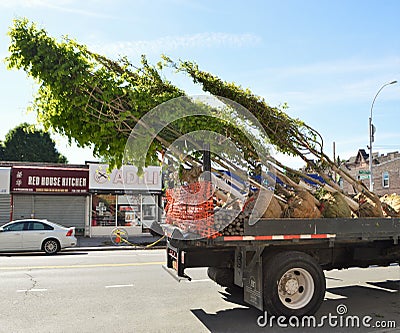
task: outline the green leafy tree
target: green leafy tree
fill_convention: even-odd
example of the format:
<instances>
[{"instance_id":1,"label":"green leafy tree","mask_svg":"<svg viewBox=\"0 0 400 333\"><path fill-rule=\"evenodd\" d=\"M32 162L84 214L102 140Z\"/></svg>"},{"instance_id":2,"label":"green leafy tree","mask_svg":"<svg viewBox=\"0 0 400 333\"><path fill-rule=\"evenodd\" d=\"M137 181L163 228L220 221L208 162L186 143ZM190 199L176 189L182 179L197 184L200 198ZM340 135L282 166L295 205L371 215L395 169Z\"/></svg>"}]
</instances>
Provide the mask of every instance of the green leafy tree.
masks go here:
<instances>
[{"instance_id":1,"label":"green leafy tree","mask_svg":"<svg viewBox=\"0 0 400 333\"><path fill-rule=\"evenodd\" d=\"M114 61L89 51L85 46L67 38L60 42L47 35L46 31L23 19L14 21L14 26L9 33L12 41L9 48L10 54L6 61L9 68L23 69L30 76L36 79L39 84L39 88L33 107L45 129L51 129L77 142L78 146L93 146L95 156L106 158L110 165L121 165L127 140L132 130L140 119L151 110L163 103L177 97L185 96L184 92L163 77L157 66L151 66L143 56L140 66L134 66L125 59ZM249 141L239 129L220 119L207 117L190 118L178 120L160 133L147 152L146 160L137 160L137 167L156 162L158 158L157 152L164 150L181 135L192 131L204 129L224 134L228 133L249 160L257 154ZM188 103L182 106L174 105L182 108L187 107Z\"/></svg>"},{"instance_id":2,"label":"green leafy tree","mask_svg":"<svg viewBox=\"0 0 400 333\"><path fill-rule=\"evenodd\" d=\"M168 66L187 75L206 92L218 97L226 98L246 108L261 124L270 141L279 151L302 158L306 163L323 176L324 170L314 161L319 160L328 165L361 192L365 193L379 204L379 199L346 172L340 169L323 151L323 140L318 132L301 121L290 117L284 111L285 107L270 107L264 99L234 83L226 82L214 75L199 69L196 63L181 61L177 63L166 57L156 66L149 64L143 55L141 66L134 66L125 58L115 61L89 51L87 47L67 38L63 38L60 42L49 36L44 29L39 29L26 19L15 20L9 32L11 43L9 49L10 55L6 60L8 68L22 69L40 84L34 105L40 122L44 125L46 130L50 128L77 142L81 146L93 146L95 155L105 157L111 165L121 165L127 140L132 130L142 117L159 105L174 98L185 96L185 92L175 86L162 75L162 66ZM195 119L182 119L170 125L157 135L145 159L133 161L139 168L156 160L158 152L167 149L171 143L183 134L198 130L205 129L226 135L236 143L254 169L257 165L257 149L252 141L247 139L241 132L240 126L233 126L217 117L194 117ZM341 189L326 176L325 181L339 191ZM276 161L278 167L291 172L294 171Z\"/></svg>"},{"instance_id":3,"label":"green leafy tree","mask_svg":"<svg viewBox=\"0 0 400 333\"><path fill-rule=\"evenodd\" d=\"M48 133L44 131L36 129L31 125L24 123L7 132L3 148L2 160L11 161L43 162L60 163L67 163L67 158L58 152L53 141Z\"/></svg>"},{"instance_id":4,"label":"green leafy tree","mask_svg":"<svg viewBox=\"0 0 400 333\"><path fill-rule=\"evenodd\" d=\"M0 142L0 160L4 160L4 143L2 142Z\"/></svg>"}]
</instances>

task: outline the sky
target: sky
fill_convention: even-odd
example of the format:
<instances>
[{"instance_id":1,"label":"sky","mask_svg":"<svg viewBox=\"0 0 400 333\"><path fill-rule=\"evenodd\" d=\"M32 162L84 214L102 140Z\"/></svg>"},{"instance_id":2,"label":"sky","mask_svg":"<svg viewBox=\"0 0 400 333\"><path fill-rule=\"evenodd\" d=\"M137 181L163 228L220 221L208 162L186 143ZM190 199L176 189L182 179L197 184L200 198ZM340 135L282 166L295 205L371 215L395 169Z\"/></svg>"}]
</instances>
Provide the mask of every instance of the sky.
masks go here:
<instances>
[{"instance_id":1,"label":"sky","mask_svg":"<svg viewBox=\"0 0 400 333\"><path fill-rule=\"evenodd\" d=\"M156 63L162 53L176 59L196 61L200 68L217 75L224 80L234 82L262 97L273 107L288 103L290 117L298 118L318 131L324 139L325 152L333 157L333 143L336 148L336 155L345 160L357 154L358 149L367 149L369 142L368 120L374 98L383 84L399 79L399 83L384 87L377 96L371 113L376 132L373 150L382 154L400 150L400 19L400 0L268 0L262 1L152 0L85 0L0 0L0 59L7 57L10 40L7 33L15 18L25 17L47 31L49 35L58 39L67 35L97 52L114 59L125 55L133 63L139 63L141 54L146 54L151 62ZM8 131L23 122L36 123L35 113L27 113L38 85L21 71L7 69L5 63L0 61L0 140L4 140ZM94 158L90 150L69 146L66 139L56 135L52 135L60 152L67 157L70 163L83 163ZM201 89L180 73L167 78L191 95L201 94ZM281 161L290 167L299 167L302 163L292 157L278 156Z\"/></svg>"}]
</instances>

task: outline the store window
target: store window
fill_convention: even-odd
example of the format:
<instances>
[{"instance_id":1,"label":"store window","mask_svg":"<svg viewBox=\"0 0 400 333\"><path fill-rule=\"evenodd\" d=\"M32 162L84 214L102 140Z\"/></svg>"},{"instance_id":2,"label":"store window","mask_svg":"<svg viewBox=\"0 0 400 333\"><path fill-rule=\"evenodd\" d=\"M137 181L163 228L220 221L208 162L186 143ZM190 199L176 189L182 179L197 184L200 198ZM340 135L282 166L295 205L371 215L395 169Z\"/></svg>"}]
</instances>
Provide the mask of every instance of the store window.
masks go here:
<instances>
[{"instance_id":1,"label":"store window","mask_svg":"<svg viewBox=\"0 0 400 333\"><path fill-rule=\"evenodd\" d=\"M92 226L116 226L117 219L116 218L116 195L108 194L99 194L92 196Z\"/></svg>"},{"instance_id":2,"label":"store window","mask_svg":"<svg viewBox=\"0 0 400 333\"><path fill-rule=\"evenodd\" d=\"M383 171L382 178L382 186L385 188L389 188L389 174L386 170L384 173Z\"/></svg>"},{"instance_id":3,"label":"store window","mask_svg":"<svg viewBox=\"0 0 400 333\"><path fill-rule=\"evenodd\" d=\"M152 222L157 220L156 209L157 195L147 194L121 195L109 194L96 194L92 196L92 226L102 226L106 227L117 226L141 226L144 228L149 228Z\"/></svg>"}]
</instances>

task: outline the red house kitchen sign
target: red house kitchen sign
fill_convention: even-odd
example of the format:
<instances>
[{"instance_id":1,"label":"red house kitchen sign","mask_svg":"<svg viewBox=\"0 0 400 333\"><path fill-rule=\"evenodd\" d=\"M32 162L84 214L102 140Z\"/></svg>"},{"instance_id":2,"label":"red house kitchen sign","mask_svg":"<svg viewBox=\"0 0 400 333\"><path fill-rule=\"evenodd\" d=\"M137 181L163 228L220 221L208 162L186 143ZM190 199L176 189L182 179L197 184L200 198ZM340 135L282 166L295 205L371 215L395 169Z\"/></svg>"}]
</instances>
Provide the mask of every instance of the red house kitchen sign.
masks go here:
<instances>
[{"instance_id":1,"label":"red house kitchen sign","mask_svg":"<svg viewBox=\"0 0 400 333\"><path fill-rule=\"evenodd\" d=\"M11 191L14 193L61 194L88 194L88 183L89 173L87 169L70 168L26 167L20 166L22 167L13 167L11 174Z\"/></svg>"}]
</instances>

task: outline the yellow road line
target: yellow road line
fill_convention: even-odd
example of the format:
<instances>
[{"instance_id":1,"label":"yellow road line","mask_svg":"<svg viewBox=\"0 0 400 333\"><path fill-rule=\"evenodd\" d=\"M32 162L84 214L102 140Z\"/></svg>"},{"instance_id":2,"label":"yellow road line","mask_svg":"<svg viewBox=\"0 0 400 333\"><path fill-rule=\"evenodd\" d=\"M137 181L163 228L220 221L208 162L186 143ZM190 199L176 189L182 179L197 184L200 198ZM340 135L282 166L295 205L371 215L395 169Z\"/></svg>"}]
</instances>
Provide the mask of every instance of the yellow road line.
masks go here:
<instances>
[{"instance_id":1,"label":"yellow road line","mask_svg":"<svg viewBox=\"0 0 400 333\"><path fill-rule=\"evenodd\" d=\"M0 267L0 271L11 270L19 270L42 269L58 269L81 268L87 268L110 267L126 267L135 266L158 265L162 265L166 263L164 262L145 262L141 263L129 263L111 264L113 263L107 264L93 264L71 265L65 265L43 266L19 266L11 267L13 266L4 267Z\"/></svg>"}]
</instances>

